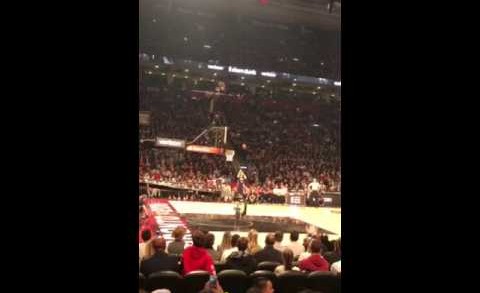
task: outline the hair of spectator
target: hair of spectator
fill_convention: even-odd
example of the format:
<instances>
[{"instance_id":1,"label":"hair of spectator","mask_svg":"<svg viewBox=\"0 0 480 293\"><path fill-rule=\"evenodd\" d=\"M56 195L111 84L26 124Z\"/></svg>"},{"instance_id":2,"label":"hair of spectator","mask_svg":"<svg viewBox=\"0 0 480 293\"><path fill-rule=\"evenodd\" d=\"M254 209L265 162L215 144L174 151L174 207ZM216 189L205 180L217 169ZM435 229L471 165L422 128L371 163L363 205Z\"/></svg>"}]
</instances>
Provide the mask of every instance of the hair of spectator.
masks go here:
<instances>
[{"instance_id":1,"label":"hair of spectator","mask_svg":"<svg viewBox=\"0 0 480 293\"><path fill-rule=\"evenodd\" d=\"M152 245L154 249L156 252L160 251L164 251L166 248L166 242L164 238L162 237L160 237L153 240Z\"/></svg>"},{"instance_id":2,"label":"hair of spectator","mask_svg":"<svg viewBox=\"0 0 480 293\"><path fill-rule=\"evenodd\" d=\"M249 241L248 238L244 237L240 237L242 238L239 238L238 243L237 241L238 250L241 251L245 251L247 249Z\"/></svg>"},{"instance_id":3,"label":"hair of spectator","mask_svg":"<svg viewBox=\"0 0 480 293\"><path fill-rule=\"evenodd\" d=\"M151 239L152 235L151 236L151 231L148 229L144 230L143 229L141 236L143 241L145 242Z\"/></svg>"},{"instance_id":4,"label":"hair of spectator","mask_svg":"<svg viewBox=\"0 0 480 293\"><path fill-rule=\"evenodd\" d=\"M299 237L299 232L297 231L292 231L290 234L290 240L293 241L298 241Z\"/></svg>"},{"instance_id":5,"label":"hair of spectator","mask_svg":"<svg viewBox=\"0 0 480 293\"><path fill-rule=\"evenodd\" d=\"M284 263L285 270L292 270L292 264L294 259L294 255L292 250L288 248L286 248L282 251L282 255Z\"/></svg>"},{"instance_id":6,"label":"hair of spectator","mask_svg":"<svg viewBox=\"0 0 480 293\"><path fill-rule=\"evenodd\" d=\"M267 246L271 246L275 244L275 238L274 234L271 233L267 235L265 239L265 243Z\"/></svg>"},{"instance_id":7,"label":"hair of spectator","mask_svg":"<svg viewBox=\"0 0 480 293\"><path fill-rule=\"evenodd\" d=\"M198 230L196 230L192 233L192 237L193 245L197 247L204 247L205 243L205 235L202 231Z\"/></svg>"},{"instance_id":8,"label":"hair of spectator","mask_svg":"<svg viewBox=\"0 0 480 293\"><path fill-rule=\"evenodd\" d=\"M279 231L276 231L275 234L275 241L280 242L282 242L283 238L283 232Z\"/></svg>"},{"instance_id":9,"label":"hair of spectator","mask_svg":"<svg viewBox=\"0 0 480 293\"><path fill-rule=\"evenodd\" d=\"M316 239L312 241L310 247L312 253L321 253L323 245L320 240Z\"/></svg>"},{"instance_id":10,"label":"hair of spectator","mask_svg":"<svg viewBox=\"0 0 480 293\"><path fill-rule=\"evenodd\" d=\"M182 240L186 232L185 228L182 226L178 226L173 230L172 235L172 236L175 240L180 241Z\"/></svg>"},{"instance_id":11,"label":"hair of spectator","mask_svg":"<svg viewBox=\"0 0 480 293\"><path fill-rule=\"evenodd\" d=\"M215 241L215 237L213 233L207 233L205 237L205 248L209 249L213 249L213 245Z\"/></svg>"},{"instance_id":12,"label":"hair of spectator","mask_svg":"<svg viewBox=\"0 0 480 293\"><path fill-rule=\"evenodd\" d=\"M238 243L238 241L240 237L240 235L236 234L234 234L231 239L231 245L232 247L236 247Z\"/></svg>"}]
</instances>

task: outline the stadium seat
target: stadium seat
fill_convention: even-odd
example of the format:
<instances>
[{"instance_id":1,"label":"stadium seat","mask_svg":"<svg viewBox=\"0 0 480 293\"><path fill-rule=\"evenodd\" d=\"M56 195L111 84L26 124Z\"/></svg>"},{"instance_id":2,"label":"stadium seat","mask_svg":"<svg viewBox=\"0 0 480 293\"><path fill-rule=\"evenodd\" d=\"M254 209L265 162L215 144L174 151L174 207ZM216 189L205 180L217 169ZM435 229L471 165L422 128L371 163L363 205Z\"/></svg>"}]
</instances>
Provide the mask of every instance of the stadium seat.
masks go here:
<instances>
[{"instance_id":1,"label":"stadium seat","mask_svg":"<svg viewBox=\"0 0 480 293\"><path fill-rule=\"evenodd\" d=\"M146 278L145 277L142 273L139 273L139 289L145 289Z\"/></svg>"},{"instance_id":2,"label":"stadium seat","mask_svg":"<svg viewBox=\"0 0 480 293\"><path fill-rule=\"evenodd\" d=\"M184 292L187 293L197 293L203 289L205 285L205 284L209 279L209 273L205 271L193 271L184 276Z\"/></svg>"},{"instance_id":3,"label":"stadium seat","mask_svg":"<svg viewBox=\"0 0 480 293\"><path fill-rule=\"evenodd\" d=\"M264 262L260 262L257 266L257 270L267 270L272 272L274 271L276 267L280 265L281 264L277 262L265 261Z\"/></svg>"},{"instance_id":4,"label":"stadium seat","mask_svg":"<svg viewBox=\"0 0 480 293\"><path fill-rule=\"evenodd\" d=\"M215 269L217 274L222 271L228 269L230 269L230 267L225 263L216 262L215 265Z\"/></svg>"},{"instance_id":5,"label":"stadium seat","mask_svg":"<svg viewBox=\"0 0 480 293\"><path fill-rule=\"evenodd\" d=\"M250 284L253 285L256 279L261 278L265 278L270 280L275 287L277 280L277 279L276 275L272 272L268 270L259 270L250 274Z\"/></svg>"},{"instance_id":6,"label":"stadium seat","mask_svg":"<svg viewBox=\"0 0 480 293\"><path fill-rule=\"evenodd\" d=\"M307 276L305 273L297 271L286 271L278 276L276 285L275 289L275 293L296 293L307 288L306 279L307 281Z\"/></svg>"},{"instance_id":7,"label":"stadium seat","mask_svg":"<svg viewBox=\"0 0 480 293\"><path fill-rule=\"evenodd\" d=\"M171 271L160 271L150 274L146 281L146 290L150 292L159 289L168 289L173 292L183 292L183 279L177 272Z\"/></svg>"},{"instance_id":8,"label":"stadium seat","mask_svg":"<svg viewBox=\"0 0 480 293\"><path fill-rule=\"evenodd\" d=\"M308 288L313 290L320 291L324 293L340 293L341 283L341 279L340 275L338 275L332 272L313 272L308 275L307 280L307 284Z\"/></svg>"},{"instance_id":9,"label":"stadium seat","mask_svg":"<svg viewBox=\"0 0 480 293\"><path fill-rule=\"evenodd\" d=\"M247 275L243 271L237 270L232 270L228 269L230 270L225 270L221 271L218 275L218 279L222 287L225 292L234 293L244 293L248 289L249 283L249 279Z\"/></svg>"}]
</instances>

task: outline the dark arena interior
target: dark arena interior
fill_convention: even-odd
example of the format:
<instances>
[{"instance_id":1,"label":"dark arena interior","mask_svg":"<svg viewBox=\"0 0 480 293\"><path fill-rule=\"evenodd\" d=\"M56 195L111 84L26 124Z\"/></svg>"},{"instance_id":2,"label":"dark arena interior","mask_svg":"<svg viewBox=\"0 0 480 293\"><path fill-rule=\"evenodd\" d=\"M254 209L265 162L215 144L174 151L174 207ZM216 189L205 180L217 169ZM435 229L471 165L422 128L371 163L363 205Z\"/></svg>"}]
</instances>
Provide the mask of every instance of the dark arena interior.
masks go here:
<instances>
[{"instance_id":1,"label":"dark arena interior","mask_svg":"<svg viewBox=\"0 0 480 293\"><path fill-rule=\"evenodd\" d=\"M341 274L341 141L340 131L341 101L341 0L141 0L139 4L139 128L139 292L199 293L254 293L340 292Z\"/></svg>"}]
</instances>

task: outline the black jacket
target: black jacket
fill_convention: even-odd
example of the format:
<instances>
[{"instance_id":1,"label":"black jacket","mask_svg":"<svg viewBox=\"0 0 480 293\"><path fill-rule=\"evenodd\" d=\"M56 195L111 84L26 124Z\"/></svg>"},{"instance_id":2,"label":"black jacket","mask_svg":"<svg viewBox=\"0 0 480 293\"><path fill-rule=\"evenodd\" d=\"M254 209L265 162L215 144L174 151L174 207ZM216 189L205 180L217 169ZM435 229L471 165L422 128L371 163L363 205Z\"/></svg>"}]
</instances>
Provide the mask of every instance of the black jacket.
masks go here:
<instances>
[{"instance_id":1,"label":"black jacket","mask_svg":"<svg viewBox=\"0 0 480 293\"><path fill-rule=\"evenodd\" d=\"M169 270L177 272L180 272L179 257L166 254L165 252L158 252L150 258L143 260L140 265L140 271L143 275L147 276L152 273L159 271L165 270Z\"/></svg>"},{"instance_id":2,"label":"black jacket","mask_svg":"<svg viewBox=\"0 0 480 293\"><path fill-rule=\"evenodd\" d=\"M238 251L234 252L227 258L226 263L227 264L229 268L243 271L248 275L254 271L255 271L256 267L256 261L254 257L246 252L245 252Z\"/></svg>"},{"instance_id":3,"label":"black jacket","mask_svg":"<svg viewBox=\"0 0 480 293\"><path fill-rule=\"evenodd\" d=\"M279 262L280 264L283 263L282 253L271 246L266 246L265 248L257 252L254 256L256 260L257 263L268 261Z\"/></svg>"}]
</instances>

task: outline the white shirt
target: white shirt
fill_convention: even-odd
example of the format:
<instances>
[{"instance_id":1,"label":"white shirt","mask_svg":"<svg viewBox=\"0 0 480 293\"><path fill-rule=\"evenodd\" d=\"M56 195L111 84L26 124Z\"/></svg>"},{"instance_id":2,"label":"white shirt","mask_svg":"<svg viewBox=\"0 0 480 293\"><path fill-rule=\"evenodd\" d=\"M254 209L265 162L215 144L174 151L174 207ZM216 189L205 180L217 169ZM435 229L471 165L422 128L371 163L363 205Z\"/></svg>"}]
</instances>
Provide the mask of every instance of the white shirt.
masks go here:
<instances>
[{"instance_id":1,"label":"white shirt","mask_svg":"<svg viewBox=\"0 0 480 293\"><path fill-rule=\"evenodd\" d=\"M320 190L320 186L319 182L312 182L308 185L308 189L312 191L318 191Z\"/></svg>"},{"instance_id":2,"label":"white shirt","mask_svg":"<svg viewBox=\"0 0 480 293\"><path fill-rule=\"evenodd\" d=\"M221 262L225 262L228 257L232 253L238 251L238 248L236 247L232 247L234 248L227 249L224 251L223 252L220 260Z\"/></svg>"},{"instance_id":3,"label":"white shirt","mask_svg":"<svg viewBox=\"0 0 480 293\"><path fill-rule=\"evenodd\" d=\"M337 273L341 273L341 261L342 260L338 261L332 264L330 270L333 272Z\"/></svg>"},{"instance_id":4,"label":"white shirt","mask_svg":"<svg viewBox=\"0 0 480 293\"><path fill-rule=\"evenodd\" d=\"M297 241L293 242L290 242L286 247L292 250L295 258L296 257L299 256L304 250L304 246Z\"/></svg>"}]
</instances>

